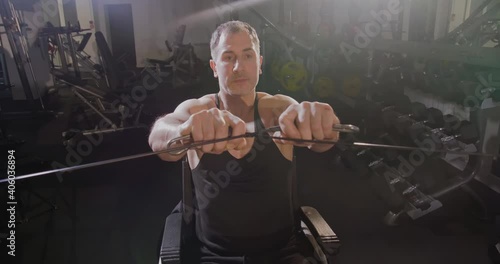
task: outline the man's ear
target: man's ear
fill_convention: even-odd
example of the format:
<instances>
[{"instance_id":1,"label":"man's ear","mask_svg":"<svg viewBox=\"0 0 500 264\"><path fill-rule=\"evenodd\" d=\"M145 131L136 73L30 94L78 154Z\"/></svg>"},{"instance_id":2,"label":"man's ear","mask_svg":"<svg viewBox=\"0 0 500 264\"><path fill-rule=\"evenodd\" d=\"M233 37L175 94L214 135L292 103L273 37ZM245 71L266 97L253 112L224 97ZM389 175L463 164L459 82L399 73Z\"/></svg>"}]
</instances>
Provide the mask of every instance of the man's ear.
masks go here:
<instances>
[{"instance_id":1,"label":"man's ear","mask_svg":"<svg viewBox=\"0 0 500 264\"><path fill-rule=\"evenodd\" d=\"M260 61L259 70L259 74L262 74L262 70L263 56L260 56Z\"/></svg>"},{"instance_id":2,"label":"man's ear","mask_svg":"<svg viewBox=\"0 0 500 264\"><path fill-rule=\"evenodd\" d=\"M210 66L213 71L215 79L216 78L218 77L217 72L215 61L212 59L210 61Z\"/></svg>"}]
</instances>

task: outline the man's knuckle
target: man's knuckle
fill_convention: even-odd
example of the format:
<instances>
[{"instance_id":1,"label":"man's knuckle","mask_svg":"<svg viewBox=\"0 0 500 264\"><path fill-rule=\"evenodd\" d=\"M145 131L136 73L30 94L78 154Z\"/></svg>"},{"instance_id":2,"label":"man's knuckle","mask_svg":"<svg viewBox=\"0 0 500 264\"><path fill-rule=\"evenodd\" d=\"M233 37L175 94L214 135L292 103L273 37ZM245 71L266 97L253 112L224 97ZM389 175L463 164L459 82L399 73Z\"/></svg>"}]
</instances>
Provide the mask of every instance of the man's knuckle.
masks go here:
<instances>
[{"instance_id":1,"label":"man's knuckle","mask_svg":"<svg viewBox=\"0 0 500 264\"><path fill-rule=\"evenodd\" d=\"M304 109L310 109L311 107L311 103L306 101L304 102L301 103L301 104Z\"/></svg>"}]
</instances>

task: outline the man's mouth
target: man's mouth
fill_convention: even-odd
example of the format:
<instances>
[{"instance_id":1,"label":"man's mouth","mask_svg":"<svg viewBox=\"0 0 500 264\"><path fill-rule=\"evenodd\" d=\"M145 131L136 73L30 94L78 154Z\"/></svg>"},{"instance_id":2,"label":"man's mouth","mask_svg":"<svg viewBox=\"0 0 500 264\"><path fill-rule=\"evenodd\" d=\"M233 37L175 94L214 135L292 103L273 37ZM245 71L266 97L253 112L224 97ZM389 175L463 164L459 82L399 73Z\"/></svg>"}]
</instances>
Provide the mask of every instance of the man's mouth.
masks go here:
<instances>
[{"instance_id":1,"label":"man's mouth","mask_svg":"<svg viewBox=\"0 0 500 264\"><path fill-rule=\"evenodd\" d=\"M238 83L247 81L249 79L243 78L239 78L241 79L237 79L233 80L233 82L237 82Z\"/></svg>"}]
</instances>

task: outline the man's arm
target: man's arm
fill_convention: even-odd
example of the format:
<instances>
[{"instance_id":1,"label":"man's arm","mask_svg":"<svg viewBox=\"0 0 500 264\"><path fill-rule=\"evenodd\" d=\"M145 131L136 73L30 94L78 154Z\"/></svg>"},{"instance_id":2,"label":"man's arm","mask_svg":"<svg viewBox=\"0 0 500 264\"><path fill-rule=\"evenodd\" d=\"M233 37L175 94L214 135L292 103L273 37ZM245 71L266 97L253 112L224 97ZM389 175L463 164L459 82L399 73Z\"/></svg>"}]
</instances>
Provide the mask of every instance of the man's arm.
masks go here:
<instances>
[{"instance_id":1,"label":"man's arm","mask_svg":"<svg viewBox=\"0 0 500 264\"><path fill-rule=\"evenodd\" d=\"M182 126L190 117L194 113L204 110L209 109L211 100L203 97L199 99L190 99L183 102L171 113L157 119L152 127L148 140L150 146L153 151L160 151L166 149L166 143L172 139L181 136ZM172 155L168 153L163 153L158 156L163 160L168 161L178 161L185 155Z\"/></svg>"}]
</instances>

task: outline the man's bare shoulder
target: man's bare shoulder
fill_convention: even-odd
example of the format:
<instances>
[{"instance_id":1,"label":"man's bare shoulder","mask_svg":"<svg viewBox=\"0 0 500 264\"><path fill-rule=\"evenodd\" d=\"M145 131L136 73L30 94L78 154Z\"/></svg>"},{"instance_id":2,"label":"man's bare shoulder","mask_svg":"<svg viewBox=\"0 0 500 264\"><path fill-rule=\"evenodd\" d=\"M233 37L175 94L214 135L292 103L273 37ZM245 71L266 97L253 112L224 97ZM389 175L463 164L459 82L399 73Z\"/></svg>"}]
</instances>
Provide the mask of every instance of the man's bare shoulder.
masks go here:
<instances>
[{"instance_id":1,"label":"man's bare shoulder","mask_svg":"<svg viewBox=\"0 0 500 264\"><path fill-rule=\"evenodd\" d=\"M283 112L289 105L297 103L297 101L290 97L282 94L277 94L273 95L266 93L262 92L258 92L259 106L265 108L281 109Z\"/></svg>"}]
</instances>

